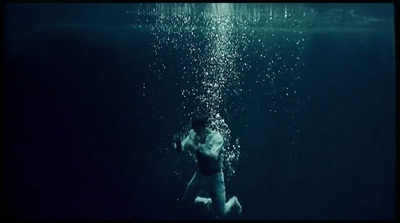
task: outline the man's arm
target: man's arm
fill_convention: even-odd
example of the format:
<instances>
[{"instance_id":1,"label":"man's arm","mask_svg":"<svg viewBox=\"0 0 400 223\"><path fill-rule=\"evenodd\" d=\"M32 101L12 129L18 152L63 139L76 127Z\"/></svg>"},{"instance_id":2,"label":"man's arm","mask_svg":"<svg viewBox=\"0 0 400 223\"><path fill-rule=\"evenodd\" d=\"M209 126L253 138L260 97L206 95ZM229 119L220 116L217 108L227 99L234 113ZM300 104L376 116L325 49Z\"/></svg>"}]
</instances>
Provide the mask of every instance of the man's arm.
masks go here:
<instances>
[{"instance_id":1,"label":"man's arm","mask_svg":"<svg viewBox=\"0 0 400 223\"><path fill-rule=\"evenodd\" d=\"M190 130L189 134L184 140L183 139L181 144L182 146L182 150L185 151L189 151L193 150L195 145L194 146L194 141L196 136L195 132L192 130Z\"/></svg>"},{"instance_id":2,"label":"man's arm","mask_svg":"<svg viewBox=\"0 0 400 223\"><path fill-rule=\"evenodd\" d=\"M195 154L197 147L197 145L195 145L197 135L196 134L193 130L190 130L189 135L180 142L181 146L181 148L182 152L186 152L185 151L193 158L196 163L197 161L197 159Z\"/></svg>"}]
</instances>

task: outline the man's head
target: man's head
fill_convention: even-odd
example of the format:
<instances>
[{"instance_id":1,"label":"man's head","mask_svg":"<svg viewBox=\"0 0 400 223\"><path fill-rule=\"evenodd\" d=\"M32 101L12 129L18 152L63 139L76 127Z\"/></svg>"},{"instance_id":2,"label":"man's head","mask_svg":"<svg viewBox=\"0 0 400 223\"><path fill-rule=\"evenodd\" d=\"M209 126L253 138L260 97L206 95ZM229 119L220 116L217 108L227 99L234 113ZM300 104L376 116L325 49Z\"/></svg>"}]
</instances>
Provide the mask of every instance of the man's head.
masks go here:
<instances>
[{"instance_id":1,"label":"man's head","mask_svg":"<svg viewBox=\"0 0 400 223\"><path fill-rule=\"evenodd\" d=\"M196 117L192 119L192 121L191 125L192 129L196 132L196 134L200 136L200 137L205 139L206 135L206 128L208 123L208 119L205 117Z\"/></svg>"}]
</instances>

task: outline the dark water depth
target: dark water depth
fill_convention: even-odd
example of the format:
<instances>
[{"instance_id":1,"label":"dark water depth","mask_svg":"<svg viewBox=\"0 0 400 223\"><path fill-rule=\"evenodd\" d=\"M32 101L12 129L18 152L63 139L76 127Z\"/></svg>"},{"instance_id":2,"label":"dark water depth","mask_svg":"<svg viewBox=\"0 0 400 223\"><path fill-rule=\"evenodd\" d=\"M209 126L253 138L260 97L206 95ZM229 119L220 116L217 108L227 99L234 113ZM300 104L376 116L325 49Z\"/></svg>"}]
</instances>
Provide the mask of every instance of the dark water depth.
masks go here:
<instances>
[{"instance_id":1,"label":"dark water depth","mask_svg":"<svg viewBox=\"0 0 400 223\"><path fill-rule=\"evenodd\" d=\"M238 157L232 165L235 174L226 174L226 197L237 196L243 207L242 216L232 215L229 219L291 220L295 219L362 220L393 219L395 199L395 71L394 29L368 26L357 29L340 28L340 21L332 28L305 29L297 24L294 33L274 27L264 29L259 24L238 26L231 31L232 43L208 46L207 32L197 31L200 36L177 38L175 43L165 41L168 36L173 36L176 29L157 29L157 21L134 20L132 7L124 4L108 8L100 5L73 6L66 4L52 5L17 5L7 4L5 8L5 72L3 77L5 96L5 121L4 174L6 210L7 219L200 219L208 218L196 213L183 213L179 201L197 166L184 156L179 156L172 150L171 141L172 134L183 130L190 120L190 114L202 106L197 96L207 93L198 80L207 68L214 72L206 56L189 52L190 47L201 46L209 50L236 45L224 52L236 52L234 59L216 56L218 61L235 61L218 72L232 74L221 77L231 82L224 89L222 108L217 110L229 127L230 141L231 149ZM366 6L355 6L354 18L378 18L393 19L393 9L388 5L375 11ZM185 94L188 89L198 89L197 95ZM314 9L329 12L329 8L315 5ZM285 9L278 6L277 13Z\"/></svg>"}]
</instances>

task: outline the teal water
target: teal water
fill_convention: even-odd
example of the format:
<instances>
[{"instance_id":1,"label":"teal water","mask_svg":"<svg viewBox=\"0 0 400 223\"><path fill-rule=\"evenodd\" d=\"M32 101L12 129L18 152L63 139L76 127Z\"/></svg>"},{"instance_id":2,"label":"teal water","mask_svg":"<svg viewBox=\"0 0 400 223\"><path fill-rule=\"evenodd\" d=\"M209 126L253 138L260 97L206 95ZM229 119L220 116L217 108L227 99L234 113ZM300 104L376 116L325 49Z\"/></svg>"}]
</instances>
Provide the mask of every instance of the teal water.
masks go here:
<instances>
[{"instance_id":1,"label":"teal water","mask_svg":"<svg viewBox=\"0 0 400 223\"><path fill-rule=\"evenodd\" d=\"M178 201L197 167L189 157L176 155L171 142L172 134L177 132L188 133L191 115L201 113L211 118L213 127L220 130L225 140L224 165L227 198L237 195L243 207L242 216L230 215L228 219L279 220L303 219L350 220L393 219L395 196L395 83L394 10L392 4L170 4L5 4L5 32L5 171L6 211L8 219L206 219L211 218L197 212L183 213Z\"/></svg>"}]
</instances>

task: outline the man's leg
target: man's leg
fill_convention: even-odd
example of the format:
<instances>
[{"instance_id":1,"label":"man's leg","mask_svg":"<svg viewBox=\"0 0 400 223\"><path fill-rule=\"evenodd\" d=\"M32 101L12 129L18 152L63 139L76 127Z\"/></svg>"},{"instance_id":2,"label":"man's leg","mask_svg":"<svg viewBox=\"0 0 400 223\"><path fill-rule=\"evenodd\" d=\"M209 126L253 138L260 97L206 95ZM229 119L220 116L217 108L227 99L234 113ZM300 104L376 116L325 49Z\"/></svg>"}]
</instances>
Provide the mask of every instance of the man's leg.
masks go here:
<instances>
[{"instance_id":1,"label":"man's leg","mask_svg":"<svg viewBox=\"0 0 400 223\"><path fill-rule=\"evenodd\" d=\"M213 204L214 208L216 211L218 215L223 216L230 212L231 212L232 208L237 207L238 209L238 213L241 213L242 209L242 208L236 196L232 197L227 203L226 201L226 197L224 179L223 173L222 172L215 175L206 180L210 180L207 185L210 189L210 194Z\"/></svg>"},{"instance_id":2,"label":"man's leg","mask_svg":"<svg viewBox=\"0 0 400 223\"><path fill-rule=\"evenodd\" d=\"M187 187L184 195L182 200L184 205L185 205L183 210L182 211L186 213L192 213L187 217L191 217L195 216L195 218L204 218L205 213L210 211L211 209L211 198L206 198L209 196L208 195L203 189L204 178L203 177L200 173L196 172L189 183Z\"/></svg>"},{"instance_id":3,"label":"man's leg","mask_svg":"<svg viewBox=\"0 0 400 223\"><path fill-rule=\"evenodd\" d=\"M202 180L200 174L196 171L188 185L183 196L182 201L186 203L189 202L191 203L195 201L197 194L201 189L202 187Z\"/></svg>"},{"instance_id":4,"label":"man's leg","mask_svg":"<svg viewBox=\"0 0 400 223\"><path fill-rule=\"evenodd\" d=\"M202 188L197 195L196 200L195 198L195 203L199 204L203 204L207 206L208 210L211 206L211 202L212 202L210 197L208 193Z\"/></svg>"},{"instance_id":5,"label":"man's leg","mask_svg":"<svg viewBox=\"0 0 400 223\"><path fill-rule=\"evenodd\" d=\"M242 207L240 203L239 202L239 201L236 196L233 196L233 197L229 199L229 200L225 205L225 209L227 214L228 213L230 212L232 208L236 207L239 214L242 212Z\"/></svg>"}]
</instances>

